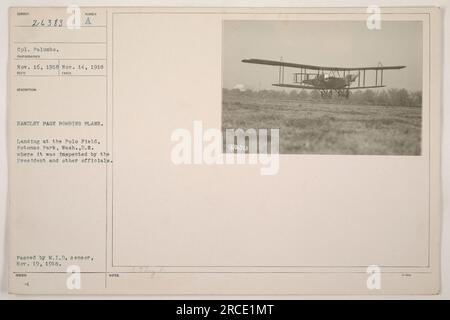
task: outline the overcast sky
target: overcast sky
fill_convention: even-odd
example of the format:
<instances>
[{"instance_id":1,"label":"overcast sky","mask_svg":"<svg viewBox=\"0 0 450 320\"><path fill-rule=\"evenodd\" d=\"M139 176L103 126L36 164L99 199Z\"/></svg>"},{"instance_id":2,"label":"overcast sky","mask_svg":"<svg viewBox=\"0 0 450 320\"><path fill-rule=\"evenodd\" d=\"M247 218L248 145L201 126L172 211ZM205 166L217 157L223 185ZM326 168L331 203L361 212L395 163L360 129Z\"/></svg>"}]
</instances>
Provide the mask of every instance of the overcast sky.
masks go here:
<instances>
[{"instance_id":1,"label":"overcast sky","mask_svg":"<svg viewBox=\"0 0 450 320\"><path fill-rule=\"evenodd\" d=\"M409 90L422 90L422 23L418 21L382 21L380 30L368 30L365 21L224 21L223 59L223 84L226 89L241 85L255 90L262 89L277 89L270 84L278 82L278 67L243 63L242 59L256 58L260 59L279 60L283 56L283 61L315 65L347 67L377 66L380 61L383 65L406 65L405 69L384 71L383 83L388 87L405 88ZM292 81L292 72L298 72L298 69L285 68L285 83ZM366 85L372 84L373 78L366 76ZM374 74L374 70L369 73Z\"/></svg>"}]
</instances>

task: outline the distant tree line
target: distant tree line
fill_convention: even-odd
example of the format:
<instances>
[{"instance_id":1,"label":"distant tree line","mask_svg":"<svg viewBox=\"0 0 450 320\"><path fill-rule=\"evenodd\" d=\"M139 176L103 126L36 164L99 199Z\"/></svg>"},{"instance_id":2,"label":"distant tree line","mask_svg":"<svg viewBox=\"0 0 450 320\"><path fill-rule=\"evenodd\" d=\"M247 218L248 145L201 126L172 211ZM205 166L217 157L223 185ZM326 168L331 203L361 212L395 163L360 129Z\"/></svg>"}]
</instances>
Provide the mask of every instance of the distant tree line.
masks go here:
<instances>
[{"instance_id":1,"label":"distant tree line","mask_svg":"<svg viewBox=\"0 0 450 320\"><path fill-rule=\"evenodd\" d=\"M261 90L257 91L249 89L244 90L234 89L229 89L223 88L224 94L243 97L265 99L281 99L290 100L313 101L317 101L335 103L370 105L393 106L418 107L422 106L422 91L409 91L405 89L397 89L395 88L374 90L370 89L360 90L351 90L349 98L339 97L333 91L333 97L329 98L321 98L321 93L317 90L296 90L294 89L289 91L283 90Z\"/></svg>"}]
</instances>

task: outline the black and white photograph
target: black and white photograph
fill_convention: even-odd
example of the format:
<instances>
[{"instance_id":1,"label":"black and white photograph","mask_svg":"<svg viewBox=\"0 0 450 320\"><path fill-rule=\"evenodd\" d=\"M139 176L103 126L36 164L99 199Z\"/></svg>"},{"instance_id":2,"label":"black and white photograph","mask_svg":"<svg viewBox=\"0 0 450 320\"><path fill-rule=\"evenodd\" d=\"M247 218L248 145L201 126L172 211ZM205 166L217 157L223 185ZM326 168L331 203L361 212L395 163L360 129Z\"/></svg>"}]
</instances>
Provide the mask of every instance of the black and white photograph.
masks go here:
<instances>
[{"instance_id":1,"label":"black and white photograph","mask_svg":"<svg viewBox=\"0 0 450 320\"><path fill-rule=\"evenodd\" d=\"M384 21L374 28L365 21L340 21L259 20L255 21L229 20L223 22L222 95L222 129L279 129L279 154L333 154L364 155L421 155L422 107L422 23L418 21Z\"/></svg>"}]
</instances>

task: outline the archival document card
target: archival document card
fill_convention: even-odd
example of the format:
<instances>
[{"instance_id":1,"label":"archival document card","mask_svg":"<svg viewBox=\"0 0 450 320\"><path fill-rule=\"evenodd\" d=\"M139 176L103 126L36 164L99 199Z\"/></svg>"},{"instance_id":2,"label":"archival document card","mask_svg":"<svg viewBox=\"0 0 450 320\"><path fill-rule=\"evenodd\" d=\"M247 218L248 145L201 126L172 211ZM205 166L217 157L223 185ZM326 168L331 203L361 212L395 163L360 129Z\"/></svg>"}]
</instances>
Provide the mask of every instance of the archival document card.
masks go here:
<instances>
[{"instance_id":1,"label":"archival document card","mask_svg":"<svg viewBox=\"0 0 450 320\"><path fill-rule=\"evenodd\" d=\"M9 48L9 291L22 294L66 294L119 293L173 295L422 294L439 293L440 209L440 14L438 8L193 8L70 7L11 8L9 14L10 43Z\"/></svg>"}]
</instances>

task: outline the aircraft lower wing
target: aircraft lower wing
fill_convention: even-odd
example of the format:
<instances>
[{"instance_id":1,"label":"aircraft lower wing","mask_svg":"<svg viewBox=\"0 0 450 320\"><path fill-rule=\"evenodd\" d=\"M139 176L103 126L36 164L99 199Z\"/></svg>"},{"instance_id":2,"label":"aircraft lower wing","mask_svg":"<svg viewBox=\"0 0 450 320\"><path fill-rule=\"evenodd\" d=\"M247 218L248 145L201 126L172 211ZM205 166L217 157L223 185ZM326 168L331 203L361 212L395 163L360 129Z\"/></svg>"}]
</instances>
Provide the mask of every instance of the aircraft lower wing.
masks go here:
<instances>
[{"instance_id":1,"label":"aircraft lower wing","mask_svg":"<svg viewBox=\"0 0 450 320\"><path fill-rule=\"evenodd\" d=\"M300 68L308 69L312 70L329 71L353 71L374 70L378 70L401 69L406 67L404 66L386 66L378 65L380 66L360 67L331 67L312 65L294 63L279 61L259 59L245 59L241 62L248 63L266 65L285 67Z\"/></svg>"}]
</instances>

